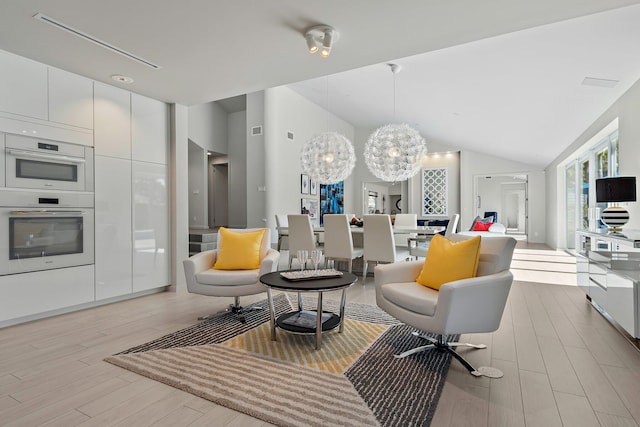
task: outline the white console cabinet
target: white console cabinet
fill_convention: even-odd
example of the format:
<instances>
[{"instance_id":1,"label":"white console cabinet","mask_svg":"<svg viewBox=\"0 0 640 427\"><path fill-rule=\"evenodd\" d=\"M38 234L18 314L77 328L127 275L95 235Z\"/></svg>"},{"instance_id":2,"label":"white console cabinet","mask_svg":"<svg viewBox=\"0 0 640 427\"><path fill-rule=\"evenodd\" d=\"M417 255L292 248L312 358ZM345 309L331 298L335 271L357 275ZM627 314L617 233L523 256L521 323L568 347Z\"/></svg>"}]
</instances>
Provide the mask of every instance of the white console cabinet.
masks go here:
<instances>
[{"instance_id":1,"label":"white console cabinet","mask_svg":"<svg viewBox=\"0 0 640 427\"><path fill-rule=\"evenodd\" d=\"M621 233L615 233L583 231L577 231L578 246L577 263L577 277L579 286L586 291L588 297L594 305L606 313L631 336L640 339L640 231L625 231Z\"/></svg>"}]
</instances>

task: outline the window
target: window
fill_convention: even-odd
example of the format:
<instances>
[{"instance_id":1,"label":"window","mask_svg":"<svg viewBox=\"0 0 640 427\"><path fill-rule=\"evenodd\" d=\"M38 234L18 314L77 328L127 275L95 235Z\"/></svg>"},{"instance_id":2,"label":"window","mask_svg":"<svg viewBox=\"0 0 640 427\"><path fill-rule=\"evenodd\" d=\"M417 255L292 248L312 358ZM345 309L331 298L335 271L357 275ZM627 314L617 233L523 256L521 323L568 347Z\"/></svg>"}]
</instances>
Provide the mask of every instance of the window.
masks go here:
<instances>
[{"instance_id":1,"label":"window","mask_svg":"<svg viewBox=\"0 0 640 427\"><path fill-rule=\"evenodd\" d=\"M579 159L570 162L565 168L565 202L566 246L571 249L575 247L575 229L589 229L605 227L599 219L599 212L606 207L605 203L595 203L595 179L619 175L619 153L618 132L616 130L601 140Z\"/></svg>"}]
</instances>

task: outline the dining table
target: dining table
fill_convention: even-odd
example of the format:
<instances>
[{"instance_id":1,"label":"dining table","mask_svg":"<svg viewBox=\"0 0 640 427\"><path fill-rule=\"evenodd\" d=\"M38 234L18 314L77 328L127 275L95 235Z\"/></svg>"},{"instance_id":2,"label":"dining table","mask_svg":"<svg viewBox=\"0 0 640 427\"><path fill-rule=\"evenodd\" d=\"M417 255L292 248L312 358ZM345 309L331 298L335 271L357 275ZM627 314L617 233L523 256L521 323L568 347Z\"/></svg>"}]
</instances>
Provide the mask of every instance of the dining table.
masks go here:
<instances>
[{"instance_id":1,"label":"dining table","mask_svg":"<svg viewBox=\"0 0 640 427\"><path fill-rule=\"evenodd\" d=\"M392 227L393 235L402 234L414 234L426 236L433 236L445 230L447 228L443 226L420 226L410 227L405 226L401 227ZM364 227L351 225L350 228L352 234L364 234ZM277 227L278 234L288 235L288 227ZM321 233L325 231L323 226L313 226L313 233Z\"/></svg>"},{"instance_id":2,"label":"dining table","mask_svg":"<svg viewBox=\"0 0 640 427\"><path fill-rule=\"evenodd\" d=\"M392 229L394 236L403 235L409 235L408 242L409 247L414 247L424 242L429 242L435 235L445 231L446 227L442 226L420 226L416 225L415 227L408 226L392 227ZM363 243L364 227L354 225L350 225L350 230L353 237L353 243L355 247L362 247ZM277 227L278 238L279 242L281 238L289 235L288 227ZM323 226L313 226L313 231L318 237L325 231ZM322 238L318 238L322 241Z\"/></svg>"}]
</instances>

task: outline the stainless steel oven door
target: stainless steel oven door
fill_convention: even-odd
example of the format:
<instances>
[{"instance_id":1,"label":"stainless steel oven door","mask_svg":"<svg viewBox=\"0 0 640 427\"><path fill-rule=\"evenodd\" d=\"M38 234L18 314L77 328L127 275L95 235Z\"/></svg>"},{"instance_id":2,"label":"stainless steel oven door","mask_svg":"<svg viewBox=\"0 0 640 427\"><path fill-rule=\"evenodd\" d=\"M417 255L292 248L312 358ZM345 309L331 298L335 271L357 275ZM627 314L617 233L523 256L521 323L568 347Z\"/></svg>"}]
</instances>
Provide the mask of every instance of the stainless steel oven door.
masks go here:
<instances>
[{"instance_id":1,"label":"stainless steel oven door","mask_svg":"<svg viewBox=\"0 0 640 427\"><path fill-rule=\"evenodd\" d=\"M12 135L6 135L5 162L6 187L13 188L23 188L57 190L86 191L93 191L93 148L67 143L43 140Z\"/></svg>"},{"instance_id":2,"label":"stainless steel oven door","mask_svg":"<svg viewBox=\"0 0 640 427\"><path fill-rule=\"evenodd\" d=\"M36 209L2 208L0 212L0 227L3 236L0 245L0 275L20 273L90 264L94 264L94 210L86 208L72 209Z\"/></svg>"}]
</instances>

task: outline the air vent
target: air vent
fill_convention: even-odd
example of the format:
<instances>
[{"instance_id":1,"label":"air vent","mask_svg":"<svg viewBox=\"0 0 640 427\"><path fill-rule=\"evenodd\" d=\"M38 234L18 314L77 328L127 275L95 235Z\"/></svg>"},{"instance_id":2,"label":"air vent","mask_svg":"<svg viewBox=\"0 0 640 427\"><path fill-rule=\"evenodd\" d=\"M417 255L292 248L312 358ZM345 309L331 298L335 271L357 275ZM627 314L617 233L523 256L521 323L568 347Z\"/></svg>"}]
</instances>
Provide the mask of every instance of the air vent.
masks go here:
<instances>
[{"instance_id":1,"label":"air vent","mask_svg":"<svg viewBox=\"0 0 640 427\"><path fill-rule=\"evenodd\" d=\"M614 80L597 78L589 77L585 77L581 85L592 86L610 88L612 88L616 86L619 81L618 80Z\"/></svg>"},{"instance_id":2,"label":"air vent","mask_svg":"<svg viewBox=\"0 0 640 427\"><path fill-rule=\"evenodd\" d=\"M294 133L292 132L287 132L287 138L292 141L294 140Z\"/></svg>"},{"instance_id":3,"label":"air vent","mask_svg":"<svg viewBox=\"0 0 640 427\"><path fill-rule=\"evenodd\" d=\"M251 135L254 136L262 135L262 126L256 126L251 128Z\"/></svg>"},{"instance_id":4,"label":"air vent","mask_svg":"<svg viewBox=\"0 0 640 427\"><path fill-rule=\"evenodd\" d=\"M149 61L124 50L103 41L95 37L69 26L41 13L37 13L33 18L40 21L44 22L57 28L68 32L76 36L98 45L113 52L117 53L137 62L138 62L156 70L162 68L162 67Z\"/></svg>"}]
</instances>

